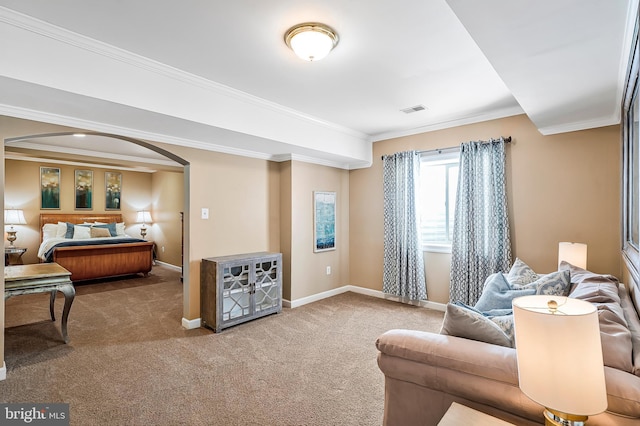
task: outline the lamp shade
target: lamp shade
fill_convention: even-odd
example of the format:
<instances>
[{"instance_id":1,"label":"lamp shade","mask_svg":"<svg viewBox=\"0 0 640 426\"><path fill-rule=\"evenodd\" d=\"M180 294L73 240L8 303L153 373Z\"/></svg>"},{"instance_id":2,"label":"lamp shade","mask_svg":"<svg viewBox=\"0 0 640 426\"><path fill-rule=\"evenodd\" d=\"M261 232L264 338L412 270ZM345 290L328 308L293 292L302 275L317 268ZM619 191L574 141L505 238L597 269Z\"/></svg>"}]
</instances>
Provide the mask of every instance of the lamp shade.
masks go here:
<instances>
[{"instance_id":1,"label":"lamp shade","mask_svg":"<svg viewBox=\"0 0 640 426\"><path fill-rule=\"evenodd\" d=\"M139 223L145 224L146 223L152 223L152 219L149 211L138 211L137 214L136 222Z\"/></svg>"},{"instance_id":2,"label":"lamp shade","mask_svg":"<svg viewBox=\"0 0 640 426\"><path fill-rule=\"evenodd\" d=\"M591 303L581 300L557 296L536 295L516 298L513 302L514 324L520 389L530 398L549 409L564 413L585 416L594 415L605 411L607 407L607 398L604 375L604 368L597 310ZM557 310L551 309L553 302L557 303Z\"/></svg>"},{"instance_id":3,"label":"lamp shade","mask_svg":"<svg viewBox=\"0 0 640 426\"><path fill-rule=\"evenodd\" d=\"M558 250L558 264L560 264L563 260L573 265L581 268L586 270L587 260L587 245L582 243L560 242Z\"/></svg>"},{"instance_id":4,"label":"lamp shade","mask_svg":"<svg viewBox=\"0 0 640 426\"><path fill-rule=\"evenodd\" d=\"M11 225L15 225L19 224L22 225L27 224L26 220L24 216L23 210L13 209L8 209L4 211L4 220L5 224Z\"/></svg>"},{"instance_id":5,"label":"lamp shade","mask_svg":"<svg viewBox=\"0 0 640 426\"><path fill-rule=\"evenodd\" d=\"M310 22L297 25L289 29L285 35L285 42L294 52L299 57L307 61L317 61L325 57L338 44L338 35L332 28L320 23Z\"/></svg>"}]
</instances>

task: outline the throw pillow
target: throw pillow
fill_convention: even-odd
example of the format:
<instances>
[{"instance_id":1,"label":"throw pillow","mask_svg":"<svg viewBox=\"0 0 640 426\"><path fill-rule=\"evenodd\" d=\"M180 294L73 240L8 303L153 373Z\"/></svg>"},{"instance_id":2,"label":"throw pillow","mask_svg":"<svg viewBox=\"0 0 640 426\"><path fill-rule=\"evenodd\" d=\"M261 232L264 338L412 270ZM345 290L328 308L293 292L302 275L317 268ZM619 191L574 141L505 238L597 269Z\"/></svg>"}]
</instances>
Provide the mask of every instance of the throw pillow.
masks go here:
<instances>
[{"instance_id":1,"label":"throw pillow","mask_svg":"<svg viewBox=\"0 0 640 426\"><path fill-rule=\"evenodd\" d=\"M108 238L112 237L112 236L109 229L94 226L90 228L90 237L93 238Z\"/></svg>"},{"instance_id":2,"label":"throw pillow","mask_svg":"<svg viewBox=\"0 0 640 426\"><path fill-rule=\"evenodd\" d=\"M484 312L499 309L512 309L512 300L517 297L532 295L536 294L536 288L530 285L526 287L521 287L517 288L509 284L502 273L496 273L491 276L491 280L488 280L480 297L474 307L477 311Z\"/></svg>"},{"instance_id":3,"label":"throw pillow","mask_svg":"<svg viewBox=\"0 0 640 426\"><path fill-rule=\"evenodd\" d=\"M125 223L123 222L118 222L120 223L116 223L116 232L118 236L126 236L125 231Z\"/></svg>"},{"instance_id":4,"label":"throw pillow","mask_svg":"<svg viewBox=\"0 0 640 426\"><path fill-rule=\"evenodd\" d=\"M535 287L537 295L550 295L567 296L571 287L571 275L569 270L561 270L544 275L532 283L525 286L523 288Z\"/></svg>"},{"instance_id":5,"label":"throw pillow","mask_svg":"<svg viewBox=\"0 0 640 426\"><path fill-rule=\"evenodd\" d=\"M512 347L511 341L498 325L483 315L470 309L455 304L449 303L446 308L444 319L440 334L455 336L502 346Z\"/></svg>"},{"instance_id":6,"label":"throw pillow","mask_svg":"<svg viewBox=\"0 0 640 426\"><path fill-rule=\"evenodd\" d=\"M117 236L116 224L114 221L113 223L105 224L95 224L94 223L93 228L99 228L106 229L108 230L110 235L107 236L113 237Z\"/></svg>"},{"instance_id":7,"label":"throw pillow","mask_svg":"<svg viewBox=\"0 0 640 426\"><path fill-rule=\"evenodd\" d=\"M533 271L527 264L517 257L509 272L507 276L507 281L512 284L521 285L525 285L531 283L535 281L539 278L538 274Z\"/></svg>"}]
</instances>

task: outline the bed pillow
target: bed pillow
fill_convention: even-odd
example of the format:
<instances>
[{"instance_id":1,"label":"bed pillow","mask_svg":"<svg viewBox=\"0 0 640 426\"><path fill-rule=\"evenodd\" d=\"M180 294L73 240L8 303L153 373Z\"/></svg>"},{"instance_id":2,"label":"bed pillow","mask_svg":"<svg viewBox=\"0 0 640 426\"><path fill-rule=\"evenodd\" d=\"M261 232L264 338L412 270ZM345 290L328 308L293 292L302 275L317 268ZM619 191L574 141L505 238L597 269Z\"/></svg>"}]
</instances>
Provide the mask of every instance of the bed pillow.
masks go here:
<instances>
[{"instance_id":1,"label":"bed pillow","mask_svg":"<svg viewBox=\"0 0 640 426\"><path fill-rule=\"evenodd\" d=\"M114 221L113 223L105 224L93 224L91 228L106 229L109 231L109 237L113 237L117 236L116 224Z\"/></svg>"},{"instance_id":2,"label":"bed pillow","mask_svg":"<svg viewBox=\"0 0 640 426\"><path fill-rule=\"evenodd\" d=\"M90 237L93 238L108 238L112 237L110 230L105 227L93 226L89 228L90 230Z\"/></svg>"},{"instance_id":3,"label":"bed pillow","mask_svg":"<svg viewBox=\"0 0 640 426\"><path fill-rule=\"evenodd\" d=\"M90 226L80 225L75 225L73 228L73 234L72 238L75 239L86 239L91 238L90 230L91 228Z\"/></svg>"},{"instance_id":4,"label":"bed pillow","mask_svg":"<svg viewBox=\"0 0 640 426\"><path fill-rule=\"evenodd\" d=\"M511 340L497 324L481 314L471 309L457 304L449 303L447 305L440 334L455 336L502 346L512 347Z\"/></svg>"},{"instance_id":5,"label":"bed pillow","mask_svg":"<svg viewBox=\"0 0 640 426\"><path fill-rule=\"evenodd\" d=\"M531 285L524 287L516 287L511 285L506 279L502 273L495 273L488 278L483 291L480 297L474 307L477 311L484 312L500 309L512 309L512 300L517 297L532 295L536 294L536 288Z\"/></svg>"},{"instance_id":6,"label":"bed pillow","mask_svg":"<svg viewBox=\"0 0 640 426\"><path fill-rule=\"evenodd\" d=\"M58 224L49 223L44 225L42 230L43 240L46 240L51 238L55 238L57 234Z\"/></svg>"},{"instance_id":7,"label":"bed pillow","mask_svg":"<svg viewBox=\"0 0 640 426\"><path fill-rule=\"evenodd\" d=\"M59 238L72 238L73 236L73 224L66 222L58 222L57 226L56 237Z\"/></svg>"},{"instance_id":8,"label":"bed pillow","mask_svg":"<svg viewBox=\"0 0 640 426\"><path fill-rule=\"evenodd\" d=\"M123 222L119 222L121 223L116 223L116 232L117 236L126 236L125 231L125 223Z\"/></svg>"}]
</instances>

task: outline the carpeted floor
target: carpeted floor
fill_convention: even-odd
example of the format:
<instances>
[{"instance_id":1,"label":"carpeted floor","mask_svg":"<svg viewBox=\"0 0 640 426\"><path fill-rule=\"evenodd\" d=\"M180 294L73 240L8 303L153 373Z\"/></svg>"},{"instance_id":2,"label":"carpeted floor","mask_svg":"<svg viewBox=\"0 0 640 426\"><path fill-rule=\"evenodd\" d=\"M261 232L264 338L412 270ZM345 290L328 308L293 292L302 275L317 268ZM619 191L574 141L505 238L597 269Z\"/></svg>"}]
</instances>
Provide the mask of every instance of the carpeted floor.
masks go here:
<instances>
[{"instance_id":1,"label":"carpeted floor","mask_svg":"<svg viewBox=\"0 0 640 426\"><path fill-rule=\"evenodd\" d=\"M438 331L442 320L442 313L352 293L347 293L230 328L218 334L206 329L185 330L181 327L182 307L182 286L175 271L157 265L149 277L77 285L68 325L70 344L64 345L59 331L62 296L57 299L55 324L49 320L48 294L39 294L15 297L6 301L5 359L8 379L0 383L0 400L4 402L70 403L71 425L380 425L383 412L384 379L376 363L375 339L387 329L402 328Z\"/></svg>"}]
</instances>

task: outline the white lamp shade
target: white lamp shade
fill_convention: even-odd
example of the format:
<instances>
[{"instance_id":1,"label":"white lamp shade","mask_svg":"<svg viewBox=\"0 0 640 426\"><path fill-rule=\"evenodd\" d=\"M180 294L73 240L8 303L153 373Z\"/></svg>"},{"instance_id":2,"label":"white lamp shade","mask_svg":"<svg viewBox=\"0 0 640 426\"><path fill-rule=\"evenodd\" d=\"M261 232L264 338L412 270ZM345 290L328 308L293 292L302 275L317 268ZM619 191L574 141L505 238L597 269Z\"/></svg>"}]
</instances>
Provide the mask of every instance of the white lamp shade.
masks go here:
<instances>
[{"instance_id":1,"label":"white lamp shade","mask_svg":"<svg viewBox=\"0 0 640 426\"><path fill-rule=\"evenodd\" d=\"M4 220L5 224L12 225L20 224L21 225L27 224L26 220L24 216L23 210L13 209L8 209L4 211Z\"/></svg>"},{"instance_id":2,"label":"white lamp shade","mask_svg":"<svg viewBox=\"0 0 640 426\"><path fill-rule=\"evenodd\" d=\"M590 302L565 297L536 295L517 298L513 301L515 336L520 388L528 397L547 408L568 414L589 416L604 412L607 407L607 398L604 375L604 369L597 310ZM547 306L550 300L555 300L558 306L557 313L552 313Z\"/></svg>"},{"instance_id":3,"label":"white lamp shade","mask_svg":"<svg viewBox=\"0 0 640 426\"><path fill-rule=\"evenodd\" d=\"M149 211L138 211L137 214L136 222L145 224L148 223L152 223L152 219Z\"/></svg>"},{"instance_id":4,"label":"white lamp shade","mask_svg":"<svg viewBox=\"0 0 640 426\"><path fill-rule=\"evenodd\" d=\"M586 270L587 260L587 245L582 243L560 242L558 250L558 264L560 264L563 260L573 265Z\"/></svg>"}]
</instances>

